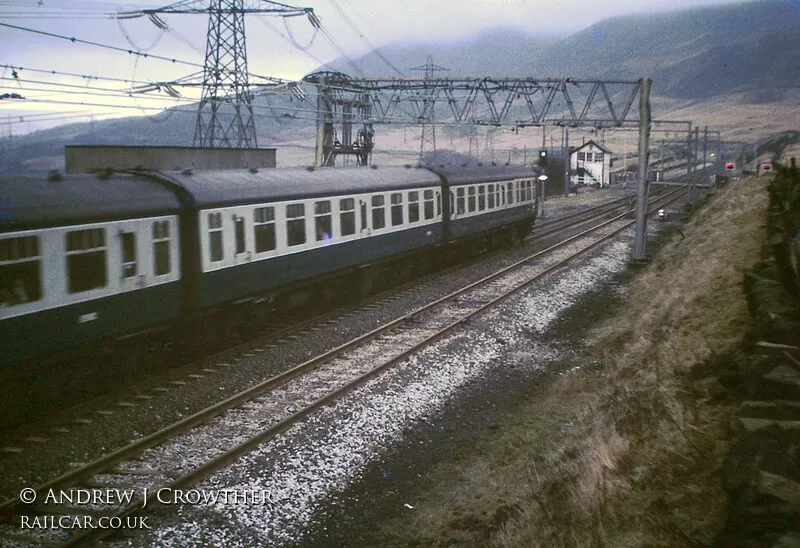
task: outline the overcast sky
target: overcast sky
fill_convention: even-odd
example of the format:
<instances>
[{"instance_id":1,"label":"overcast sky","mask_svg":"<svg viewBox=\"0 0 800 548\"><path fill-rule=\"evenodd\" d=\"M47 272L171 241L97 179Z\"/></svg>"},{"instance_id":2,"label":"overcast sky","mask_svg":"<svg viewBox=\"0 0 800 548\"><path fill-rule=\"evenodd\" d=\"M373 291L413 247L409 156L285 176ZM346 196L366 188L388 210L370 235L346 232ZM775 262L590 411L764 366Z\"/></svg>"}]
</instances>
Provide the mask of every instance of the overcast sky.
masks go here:
<instances>
[{"instance_id":1,"label":"overcast sky","mask_svg":"<svg viewBox=\"0 0 800 548\"><path fill-rule=\"evenodd\" d=\"M316 33L306 17L283 18L267 15L247 15L246 24L249 73L295 80L314 70L322 62L328 62L340 56L339 49L353 59L387 43L411 44L462 41L495 27L514 27L533 34L566 36L609 17L680 10L694 7L732 3L727 0L498 0L312 0L294 5L313 8L334 45L321 33ZM16 66L16 79L10 68L0 67L0 94L19 93L29 101L0 100L0 119L12 115L51 112L109 113L133 115L158 113L143 107L163 108L175 102L141 97L136 100L81 94L88 90L97 95L130 87L123 82L93 80L34 72L29 68L142 81L172 81L199 71L199 67L150 59L0 26L0 39L3 54L0 63ZM87 0L0 0L0 22L167 57L201 65L204 61L207 15L161 15L170 29L161 30L147 18L117 20L104 14L166 5L164 1L142 0L136 3ZM135 107L126 109L70 104L82 102ZM15 133L24 133L43 124L16 125ZM53 87L54 82L82 87ZM6 132L7 125L0 125L0 137ZM246 0L247 5L255 5L255 0Z\"/></svg>"}]
</instances>

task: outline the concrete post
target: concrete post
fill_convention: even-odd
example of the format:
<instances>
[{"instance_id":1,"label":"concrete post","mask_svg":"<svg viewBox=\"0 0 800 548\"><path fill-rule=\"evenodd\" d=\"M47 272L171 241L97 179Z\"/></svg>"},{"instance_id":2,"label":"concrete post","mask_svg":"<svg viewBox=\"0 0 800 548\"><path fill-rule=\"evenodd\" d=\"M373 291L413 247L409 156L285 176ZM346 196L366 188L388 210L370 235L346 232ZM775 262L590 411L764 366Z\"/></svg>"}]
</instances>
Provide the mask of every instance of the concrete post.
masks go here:
<instances>
[{"instance_id":1,"label":"concrete post","mask_svg":"<svg viewBox=\"0 0 800 548\"><path fill-rule=\"evenodd\" d=\"M687 145L687 196L686 200L688 204L692 204L693 188L692 182L693 174L693 134L690 122Z\"/></svg>"},{"instance_id":2,"label":"concrete post","mask_svg":"<svg viewBox=\"0 0 800 548\"><path fill-rule=\"evenodd\" d=\"M569 152L569 128L564 125L564 148L563 152L564 160L564 165L565 195L569 197L570 177L570 162L571 160Z\"/></svg>"},{"instance_id":3,"label":"concrete post","mask_svg":"<svg viewBox=\"0 0 800 548\"><path fill-rule=\"evenodd\" d=\"M324 91L326 84L324 76L321 82L317 89L317 125L315 155L314 167L319 167L323 166L324 154L325 128L326 116L325 107L326 109L326 103L324 99Z\"/></svg>"},{"instance_id":4,"label":"concrete post","mask_svg":"<svg viewBox=\"0 0 800 548\"><path fill-rule=\"evenodd\" d=\"M707 174L707 165L706 167L707 159L707 154L708 132L708 128L707 124L704 128L703 153L703 178L704 184L707 184L708 177Z\"/></svg>"},{"instance_id":5,"label":"concrete post","mask_svg":"<svg viewBox=\"0 0 800 548\"><path fill-rule=\"evenodd\" d=\"M652 81L646 77L639 81L641 85L639 108L639 159L638 174L639 182L636 221L634 259L641 260L645 259L646 236L646 222L648 183L647 179L648 167L648 153L651 121L650 102L650 93Z\"/></svg>"}]
</instances>

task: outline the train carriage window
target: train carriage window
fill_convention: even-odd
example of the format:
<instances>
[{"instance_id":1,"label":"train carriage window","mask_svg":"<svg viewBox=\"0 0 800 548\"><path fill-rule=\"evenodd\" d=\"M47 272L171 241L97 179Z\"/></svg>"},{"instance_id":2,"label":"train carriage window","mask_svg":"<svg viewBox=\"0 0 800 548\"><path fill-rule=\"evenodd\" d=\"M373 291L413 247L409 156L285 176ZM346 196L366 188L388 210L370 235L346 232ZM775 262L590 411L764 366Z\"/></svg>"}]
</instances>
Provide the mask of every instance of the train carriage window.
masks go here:
<instances>
[{"instance_id":1,"label":"train carriage window","mask_svg":"<svg viewBox=\"0 0 800 548\"><path fill-rule=\"evenodd\" d=\"M76 293L107 286L105 229L97 228L67 232L66 236L68 289L70 293Z\"/></svg>"},{"instance_id":2,"label":"train carriage window","mask_svg":"<svg viewBox=\"0 0 800 548\"><path fill-rule=\"evenodd\" d=\"M478 188L478 211L484 211L486 208L486 189L485 185L480 185Z\"/></svg>"},{"instance_id":3,"label":"train carriage window","mask_svg":"<svg viewBox=\"0 0 800 548\"><path fill-rule=\"evenodd\" d=\"M136 234L132 232L127 232L123 233L120 233L122 252L122 278L129 278L134 277L137 273L136 248Z\"/></svg>"},{"instance_id":4,"label":"train carriage window","mask_svg":"<svg viewBox=\"0 0 800 548\"><path fill-rule=\"evenodd\" d=\"M509 182L507 185L507 204L510 204L509 205L514 203L514 182Z\"/></svg>"},{"instance_id":5,"label":"train carriage window","mask_svg":"<svg viewBox=\"0 0 800 548\"><path fill-rule=\"evenodd\" d=\"M423 194L424 202L424 216L426 220L434 219L434 197L433 190L425 190Z\"/></svg>"},{"instance_id":6,"label":"train carriage window","mask_svg":"<svg viewBox=\"0 0 800 548\"><path fill-rule=\"evenodd\" d=\"M419 203L419 191L413 191L408 193L408 211L409 223L414 223L418 222L420 218Z\"/></svg>"},{"instance_id":7,"label":"train carriage window","mask_svg":"<svg viewBox=\"0 0 800 548\"><path fill-rule=\"evenodd\" d=\"M26 236L0 240L0 308L12 306L41 300L42 296L41 283L41 260L38 236Z\"/></svg>"},{"instance_id":8,"label":"train carriage window","mask_svg":"<svg viewBox=\"0 0 800 548\"><path fill-rule=\"evenodd\" d=\"M354 234L356 230L355 207L355 201L352 197L345 199L340 199L339 203L340 215L340 227L342 236L346 236Z\"/></svg>"},{"instance_id":9,"label":"train carriage window","mask_svg":"<svg viewBox=\"0 0 800 548\"><path fill-rule=\"evenodd\" d=\"M291 204L286 206L287 228L287 242L288 246L294 246L306 243L305 222L305 211L304 204L300 203L298 204Z\"/></svg>"},{"instance_id":10,"label":"train carriage window","mask_svg":"<svg viewBox=\"0 0 800 548\"><path fill-rule=\"evenodd\" d=\"M397 226L403 224L403 202L401 193L394 193L390 195L391 208L391 220L392 226Z\"/></svg>"},{"instance_id":11,"label":"train carriage window","mask_svg":"<svg viewBox=\"0 0 800 548\"><path fill-rule=\"evenodd\" d=\"M276 236L274 207L265 207L255 208L254 213L254 231L255 249L256 253L261 253L274 250L276 249Z\"/></svg>"},{"instance_id":12,"label":"train carriage window","mask_svg":"<svg viewBox=\"0 0 800 548\"><path fill-rule=\"evenodd\" d=\"M468 211L471 213L476 210L476 196L475 198L476 191L475 187L469 187L468 190L468 201L467 199Z\"/></svg>"},{"instance_id":13,"label":"train carriage window","mask_svg":"<svg viewBox=\"0 0 800 548\"><path fill-rule=\"evenodd\" d=\"M465 188L457 188L457 212L459 215L465 213Z\"/></svg>"},{"instance_id":14,"label":"train carriage window","mask_svg":"<svg viewBox=\"0 0 800 548\"><path fill-rule=\"evenodd\" d=\"M153 222L153 229L154 263L154 274L158 276L169 274L171 270L170 253L170 228L169 221L164 220Z\"/></svg>"},{"instance_id":15,"label":"train carriage window","mask_svg":"<svg viewBox=\"0 0 800 548\"><path fill-rule=\"evenodd\" d=\"M383 195L372 196L372 230L383 229L386 225L385 220L385 211L384 206L385 200Z\"/></svg>"},{"instance_id":16,"label":"train carriage window","mask_svg":"<svg viewBox=\"0 0 800 548\"><path fill-rule=\"evenodd\" d=\"M218 262L223 260L224 256L223 237L222 218L222 214L218 212L216 213L209 213L208 218L209 231L210 257L211 262Z\"/></svg>"},{"instance_id":17,"label":"train carriage window","mask_svg":"<svg viewBox=\"0 0 800 548\"><path fill-rule=\"evenodd\" d=\"M234 225L235 247L235 252L237 255L246 252L245 219L235 214L233 215Z\"/></svg>"},{"instance_id":18,"label":"train carriage window","mask_svg":"<svg viewBox=\"0 0 800 548\"><path fill-rule=\"evenodd\" d=\"M487 187L487 191L488 209L493 209L495 206L495 185L490 183Z\"/></svg>"},{"instance_id":19,"label":"train carriage window","mask_svg":"<svg viewBox=\"0 0 800 548\"><path fill-rule=\"evenodd\" d=\"M361 231L368 230L367 213L367 203L359 199L360 209L361 227Z\"/></svg>"},{"instance_id":20,"label":"train carriage window","mask_svg":"<svg viewBox=\"0 0 800 548\"><path fill-rule=\"evenodd\" d=\"M331 205L330 201L319 201L315 203L315 227L316 241L327 241L331 239L332 235L332 228Z\"/></svg>"},{"instance_id":21,"label":"train carriage window","mask_svg":"<svg viewBox=\"0 0 800 548\"><path fill-rule=\"evenodd\" d=\"M154 268L154 272L156 276L166 275L171 272L170 249L169 241L170 239L170 226L168 221L157 221L153 223Z\"/></svg>"}]
</instances>

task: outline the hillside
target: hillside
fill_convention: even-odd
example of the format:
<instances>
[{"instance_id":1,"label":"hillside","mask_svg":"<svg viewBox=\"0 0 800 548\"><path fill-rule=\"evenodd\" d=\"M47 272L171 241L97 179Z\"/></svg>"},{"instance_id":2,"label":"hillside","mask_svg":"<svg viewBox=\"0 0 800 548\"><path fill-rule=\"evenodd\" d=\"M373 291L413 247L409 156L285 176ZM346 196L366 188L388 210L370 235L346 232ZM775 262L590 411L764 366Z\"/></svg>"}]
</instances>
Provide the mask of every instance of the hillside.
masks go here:
<instances>
[{"instance_id":1,"label":"hillside","mask_svg":"<svg viewBox=\"0 0 800 548\"><path fill-rule=\"evenodd\" d=\"M468 42L433 45L389 45L378 51L408 75L422 75L411 68L423 65L430 54L436 64L451 69L441 76L514 76L635 79L645 75L653 78L654 117L665 119L693 119L658 111L658 103L705 100L712 109L720 95L726 95L727 112L744 118L712 119L710 126L746 127L765 132L770 120L747 115L753 105L774 104L784 125L776 130L796 129L792 116L783 116L788 104L792 106L800 88L800 65L796 61L796 52L800 50L800 8L795 0L764 0L651 15L619 17L605 20L560 41L552 36L534 36L509 28L490 30ZM189 145L194 132L195 117L191 107L183 107L184 112L174 112L152 117L138 117L63 126L18 137L13 150L0 159L0 171L63 169L63 146L77 144L110 144ZM300 105L287 97L258 98L256 104L259 147L285 145L293 141L303 158L312 158L314 116L309 110L314 108L313 90L308 89L309 102ZM342 60L320 68L358 75L397 76L374 52L355 60L358 70ZM379 148L397 137L386 138L393 130L388 127L380 129ZM692 103L685 103L674 107L683 110Z\"/></svg>"},{"instance_id":2,"label":"hillside","mask_svg":"<svg viewBox=\"0 0 800 548\"><path fill-rule=\"evenodd\" d=\"M605 20L562 40L544 37L533 37L519 31L500 29L485 33L471 42L434 48L403 48L392 46L378 50L397 67L408 68L424 64L427 54L432 55L435 63L451 69L447 76L484 76L614 78L635 79L646 75L654 80L654 95L675 98L703 98L721 94L761 89L765 87L800 87L800 65L796 61L796 52L800 50L800 9L794 0L762 0L760 1L701 8L669 13L618 17ZM365 74L393 76L374 51L354 61ZM354 68L343 60L329 65L332 70L352 73Z\"/></svg>"},{"instance_id":3,"label":"hillside","mask_svg":"<svg viewBox=\"0 0 800 548\"><path fill-rule=\"evenodd\" d=\"M603 21L552 46L545 51L537 68L544 73L580 77L629 78L647 75L654 80L654 91L657 95L676 98L702 98L723 94L774 87L797 87L800 83L800 66L796 61L796 52L800 50L800 10L797 3L790 0L765 0L754 2L689 10L675 13L617 18Z\"/></svg>"}]
</instances>

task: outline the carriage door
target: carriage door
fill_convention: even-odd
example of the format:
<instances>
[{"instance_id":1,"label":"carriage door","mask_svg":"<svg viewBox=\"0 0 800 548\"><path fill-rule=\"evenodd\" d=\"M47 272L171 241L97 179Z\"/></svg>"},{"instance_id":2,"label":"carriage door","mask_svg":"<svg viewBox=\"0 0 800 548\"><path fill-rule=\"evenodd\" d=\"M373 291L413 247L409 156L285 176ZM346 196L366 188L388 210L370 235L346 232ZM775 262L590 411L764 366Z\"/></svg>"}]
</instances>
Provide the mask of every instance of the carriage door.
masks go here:
<instances>
[{"instance_id":1,"label":"carriage door","mask_svg":"<svg viewBox=\"0 0 800 548\"><path fill-rule=\"evenodd\" d=\"M116 269L118 273L120 291L126 291L144 287L145 283L145 272L141 263L142 255L140 248L143 243L140 223L134 221L120 223L117 227L117 250L115 254L117 264L111 267L112 274Z\"/></svg>"},{"instance_id":2,"label":"carriage door","mask_svg":"<svg viewBox=\"0 0 800 548\"><path fill-rule=\"evenodd\" d=\"M369 236L370 234L369 224L368 217L368 211L367 202L363 199L359 199L360 228L360 236Z\"/></svg>"}]
</instances>

